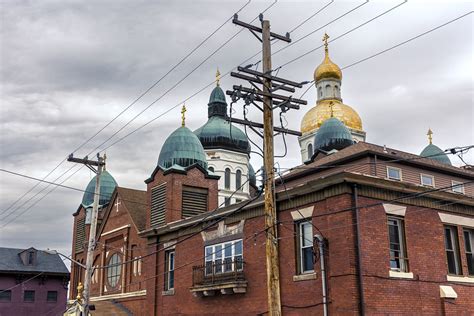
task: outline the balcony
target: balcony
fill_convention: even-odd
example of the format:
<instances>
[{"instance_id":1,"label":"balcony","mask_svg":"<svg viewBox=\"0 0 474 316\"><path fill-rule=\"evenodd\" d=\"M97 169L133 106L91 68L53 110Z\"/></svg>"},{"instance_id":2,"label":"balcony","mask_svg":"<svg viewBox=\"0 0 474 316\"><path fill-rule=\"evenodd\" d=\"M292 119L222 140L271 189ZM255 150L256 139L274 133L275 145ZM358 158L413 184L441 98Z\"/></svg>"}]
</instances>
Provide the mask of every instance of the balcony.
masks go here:
<instances>
[{"instance_id":1,"label":"balcony","mask_svg":"<svg viewBox=\"0 0 474 316\"><path fill-rule=\"evenodd\" d=\"M247 283L244 272L244 262L240 259L232 260L228 259L223 261L206 262L206 265L194 266L193 269L193 284L190 289L194 296L213 296L218 293L228 295L226 294L246 293Z\"/></svg>"}]
</instances>

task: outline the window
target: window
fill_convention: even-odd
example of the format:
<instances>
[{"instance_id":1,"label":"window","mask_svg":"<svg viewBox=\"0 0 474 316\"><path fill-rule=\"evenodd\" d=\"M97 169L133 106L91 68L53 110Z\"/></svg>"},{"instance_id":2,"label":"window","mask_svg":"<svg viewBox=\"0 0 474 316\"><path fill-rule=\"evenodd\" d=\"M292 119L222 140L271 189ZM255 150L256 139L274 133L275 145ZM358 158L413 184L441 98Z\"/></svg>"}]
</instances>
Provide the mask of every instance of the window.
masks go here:
<instances>
[{"instance_id":1,"label":"window","mask_svg":"<svg viewBox=\"0 0 474 316\"><path fill-rule=\"evenodd\" d=\"M156 227L165 224L166 220L166 194L167 184L163 183L151 189L151 206L150 223L152 227Z\"/></svg>"},{"instance_id":2,"label":"window","mask_svg":"<svg viewBox=\"0 0 474 316\"><path fill-rule=\"evenodd\" d=\"M0 302L7 302L11 301L11 290L0 290Z\"/></svg>"},{"instance_id":3,"label":"window","mask_svg":"<svg viewBox=\"0 0 474 316\"><path fill-rule=\"evenodd\" d=\"M453 226L445 226L445 244L447 259L448 269L448 273L451 274L458 275L462 274L459 256L459 249L457 233L457 228Z\"/></svg>"},{"instance_id":4,"label":"window","mask_svg":"<svg viewBox=\"0 0 474 316\"><path fill-rule=\"evenodd\" d=\"M229 168L226 168L225 170L225 174L224 181L225 181L224 185L226 189L230 189L230 175L231 173Z\"/></svg>"},{"instance_id":5,"label":"window","mask_svg":"<svg viewBox=\"0 0 474 316\"><path fill-rule=\"evenodd\" d=\"M303 222L297 223L297 264L298 262L297 269L298 274L302 274L312 272L314 271L313 243L313 236L312 225L308 220Z\"/></svg>"},{"instance_id":6,"label":"window","mask_svg":"<svg viewBox=\"0 0 474 316\"><path fill-rule=\"evenodd\" d=\"M421 175L421 184L424 186L433 187L435 186L434 181L434 177L430 175L422 174Z\"/></svg>"},{"instance_id":7,"label":"window","mask_svg":"<svg viewBox=\"0 0 474 316\"><path fill-rule=\"evenodd\" d=\"M464 186L462 182L454 181L452 181L452 191L456 193L464 194Z\"/></svg>"},{"instance_id":8,"label":"window","mask_svg":"<svg viewBox=\"0 0 474 316\"><path fill-rule=\"evenodd\" d=\"M209 170L212 172L214 172L214 167L210 166L212 167L208 167L208 171Z\"/></svg>"},{"instance_id":9,"label":"window","mask_svg":"<svg viewBox=\"0 0 474 316\"><path fill-rule=\"evenodd\" d=\"M231 203L231 199L228 197L226 197L224 203L225 206L229 206Z\"/></svg>"},{"instance_id":10,"label":"window","mask_svg":"<svg viewBox=\"0 0 474 316\"><path fill-rule=\"evenodd\" d=\"M34 302L35 300L35 291L33 290L25 290L24 293L24 301L27 302Z\"/></svg>"},{"instance_id":11,"label":"window","mask_svg":"<svg viewBox=\"0 0 474 316\"><path fill-rule=\"evenodd\" d=\"M309 143L307 149L308 155L308 159L312 159L311 158L313 155L313 146L310 142L310 145Z\"/></svg>"},{"instance_id":12,"label":"window","mask_svg":"<svg viewBox=\"0 0 474 316\"><path fill-rule=\"evenodd\" d=\"M401 169L393 167L387 167L387 175L388 179L397 180L401 180Z\"/></svg>"},{"instance_id":13,"label":"window","mask_svg":"<svg viewBox=\"0 0 474 316\"><path fill-rule=\"evenodd\" d=\"M464 235L465 250L468 269L468 274L470 275L474 275L474 249L473 251L474 243L474 229L464 229L463 233Z\"/></svg>"},{"instance_id":14,"label":"window","mask_svg":"<svg viewBox=\"0 0 474 316\"><path fill-rule=\"evenodd\" d=\"M57 302L57 298L58 292L56 291L48 291L47 294L47 302Z\"/></svg>"},{"instance_id":15,"label":"window","mask_svg":"<svg viewBox=\"0 0 474 316\"><path fill-rule=\"evenodd\" d=\"M174 279L175 259L175 252L176 251L172 250L170 251L166 251L165 256L165 267L166 271L165 272L165 290L169 290L174 289Z\"/></svg>"},{"instance_id":16,"label":"window","mask_svg":"<svg viewBox=\"0 0 474 316\"><path fill-rule=\"evenodd\" d=\"M107 274L107 280L110 287L114 288L118 286L121 275L121 259L119 254L115 252L110 258L108 263Z\"/></svg>"},{"instance_id":17,"label":"window","mask_svg":"<svg viewBox=\"0 0 474 316\"><path fill-rule=\"evenodd\" d=\"M205 247L205 274L209 275L225 273L237 271L242 271L243 269L242 240L236 240Z\"/></svg>"},{"instance_id":18,"label":"window","mask_svg":"<svg viewBox=\"0 0 474 316\"><path fill-rule=\"evenodd\" d=\"M239 170L237 170L236 173L236 190L240 190L240 191L244 188L240 187L242 186L242 172Z\"/></svg>"},{"instance_id":19,"label":"window","mask_svg":"<svg viewBox=\"0 0 474 316\"><path fill-rule=\"evenodd\" d=\"M28 265L34 265L34 258L35 254L34 251L30 251L28 254Z\"/></svg>"},{"instance_id":20,"label":"window","mask_svg":"<svg viewBox=\"0 0 474 316\"><path fill-rule=\"evenodd\" d=\"M406 246L405 239L404 224L404 220L402 218L389 216L388 219L389 241L390 257L390 269L394 271L405 272L409 272L408 266L408 262Z\"/></svg>"},{"instance_id":21,"label":"window","mask_svg":"<svg viewBox=\"0 0 474 316\"><path fill-rule=\"evenodd\" d=\"M322 87L320 87L318 88L319 94L319 95L321 98L323 94L322 90Z\"/></svg>"}]
</instances>

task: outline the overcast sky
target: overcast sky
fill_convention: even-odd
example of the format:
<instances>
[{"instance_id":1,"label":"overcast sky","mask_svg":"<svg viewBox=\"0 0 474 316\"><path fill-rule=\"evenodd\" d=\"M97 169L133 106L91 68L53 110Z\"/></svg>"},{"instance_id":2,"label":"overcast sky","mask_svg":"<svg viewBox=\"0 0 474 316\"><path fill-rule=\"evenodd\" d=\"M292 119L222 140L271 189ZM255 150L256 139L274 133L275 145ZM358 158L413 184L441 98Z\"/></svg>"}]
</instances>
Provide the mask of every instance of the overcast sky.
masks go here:
<instances>
[{"instance_id":1,"label":"overcast sky","mask_svg":"<svg viewBox=\"0 0 474 316\"><path fill-rule=\"evenodd\" d=\"M1 1L1 67L0 146L1 168L40 178L44 177L69 154L117 115L243 5L245 1L189 1L17 1ZM369 142L417 154L427 145L426 133L429 127L434 131L434 143L443 149L474 143L473 120L473 14L389 52L343 70L342 99L359 113ZM171 108L176 107L138 131L107 149L108 169L121 186L145 190L144 181L155 167L161 146L166 138L180 123L180 103L213 81L216 68L225 73L259 51L259 42L245 29L174 89L160 97L241 28L228 22L216 34L139 101L91 141L74 153L77 158L102 149ZM80 206L82 192L59 188L42 198L52 188L42 184L8 210L6 209L34 185L35 181L0 173L0 227L22 213L18 218L0 229L0 246L48 248L71 254L72 214ZM472 1L409 1L396 9L330 44L331 59L342 68L473 10ZM403 1L373 1L273 56L273 68L320 46L324 31L333 39ZM331 1L279 1L264 14L270 20L273 32L285 34ZM365 2L365 1L336 1L290 34L294 41ZM319 49L280 69L278 75L296 81L312 80L314 70L323 59L323 50ZM187 101L187 126L194 131L207 120L207 103L212 86ZM316 102L314 86L304 97L309 103L300 110L287 113L288 128L299 129L302 117ZM301 162L296 136L287 138L289 150L286 157L277 159L282 167L293 167ZM272 2L252 0L239 15L239 19L249 22ZM93 175L83 167L63 184L84 190ZM77 166L60 178L73 165L65 162L45 180L60 182L77 170ZM161 98L107 143L101 144L157 98ZM225 77L221 80L222 89L230 89L237 79ZM276 139L276 155L284 152L281 139ZM259 157L252 156L251 162L257 170L261 164ZM242 105L237 103L235 116L242 117ZM273 51L288 44L275 41ZM474 165L474 157L471 153L463 158ZM454 165L461 165L459 158L450 156ZM255 120L261 119L255 110L251 115Z\"/></svg>"}]
</instances>

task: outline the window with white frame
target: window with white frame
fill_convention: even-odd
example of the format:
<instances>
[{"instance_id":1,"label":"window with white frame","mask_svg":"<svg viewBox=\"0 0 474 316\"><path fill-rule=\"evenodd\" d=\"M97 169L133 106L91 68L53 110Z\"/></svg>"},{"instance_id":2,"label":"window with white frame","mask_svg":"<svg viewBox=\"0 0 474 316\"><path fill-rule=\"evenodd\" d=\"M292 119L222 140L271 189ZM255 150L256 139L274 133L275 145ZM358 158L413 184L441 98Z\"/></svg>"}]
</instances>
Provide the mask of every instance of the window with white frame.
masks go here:
<instances>
[{"instance_id":1,"label":"window with white frame","mask_svg":"<svg viewBox=\"0 0 474 316\"><path fill-rule=\"evenodd\" d=\"M399 182L402 178L402 172L400 168L392 167L388 166L387 169L387 178L393 180L399 180Z\"/></svg>"},{"instance_id":2,"label":"window with white frame","mask_svg":"<svg viewBox=\"0 0 474 316\"><path fill-rule=\"evenodd\" d=\"M465 251L468 269L468 273L470 276L474 276L474 229L472 229L464 228L463 233L464 237Z\"/></svg>"},{"instance_id":3,"label":"window with white frame","mask_svg":"<svg viewBox=\"0 0 474 316\"><path fill-rule=\"evenodd\" d=\"M174 280L175 260L175 252L174 250L170 250L165 252L165 270L166 268L165 275L165 284L164 289L167 290L165 291L174 289Z\"/></svg>"},{"instance_id":4,"label":"window with white frame","mask_svg":"<svg viewBox=\"0 0 474 316\"><path fill-rule=\"evenodd\" d=\"M403 272L408 272L408 262L406 245L405 240L404 222L403 218L398 217L394 216L388 216L389 243L390 255L390 269L394 271Z\"/></svg>"},{"instance_id":5,"label":"window with white frame","mask_svg":"<svg viewBox=\"0 0 474 316\"><path fill-rule=\"evenodd\" d=\"M463 194L465 193L464 188L464 184L462 182L456 181L452 181L452 192Z\"/></svg>"},{"instance_id":6,"label":"window with white frame","mask_svg":"<svg viewBox=\"0 0 474 316\"><path fill-rule=\"evenodd\" d=\"M122 272L122 261L119 253L114 253L110 258L108 262L107 273L107 278L108 284L111 288L115 288L118 287Z\"/></svg>"},{"instance_id":7,"label":"window with white frame","mask_svg":"<svg viewBox=\"0 0 474 316\"><path fill-rule=\"evenodd\" d=\"M421 175L421 183L423 186L434 187L435 187L434 181L434 177L432 175L422 174Z\"/></svg>"},{"instance_id":8,"label":"window with white frame","mask_svg":"<svg viewBox=\"0 0 474 316\"><path fill-rule=\"evenodd\" d=\"M448 269L448 273L454 275L460 275L462 274L460 258L459 251L459 246L457 232L457 227L453 226L445 226L445 244L447 260Z\"/></svg>"},{"instance_id":9,"label":"window with white frame","mask_svg":"<svg viewBox=\"0 0 474 316\"><path fill-rule=\"evenodd\" d=\"M297 273L301 274L314 272L314 267L313 244L313 234L312 225L309 218L309 220L303 221L296 224L297 230Z\"/></svg>"},{"instance_id":10,"label":"window with white frame","mask_svg":"<svg viewBox=\"0 0 474 316\"><path fill-rule=\"evenodd\" d=\"M205 247L205 274L208 275L226 273L243 270L243 246L241 238L240 240L235 240L208 246Z\"/></svg>"}]
</instances>

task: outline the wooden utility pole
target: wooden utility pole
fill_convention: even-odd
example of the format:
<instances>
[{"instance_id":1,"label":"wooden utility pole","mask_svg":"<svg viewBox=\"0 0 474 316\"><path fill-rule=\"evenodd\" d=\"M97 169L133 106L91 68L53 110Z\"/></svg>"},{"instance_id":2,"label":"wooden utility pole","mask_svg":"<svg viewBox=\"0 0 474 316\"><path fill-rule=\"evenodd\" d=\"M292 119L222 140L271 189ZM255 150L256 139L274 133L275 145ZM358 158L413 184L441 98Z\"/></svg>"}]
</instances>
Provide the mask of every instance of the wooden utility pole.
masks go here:
<instances>
[{"instance_id":1,"label":"wooden utility pole","mask_svg":"<svg viewBox=\"0 0 474 316\"><path fill-rule=\"evenodd\" d=\"M100 177L105 164L105 156L101 157L97 154L98 161L89 160L86 156L84 159L74 158L72 153L68 158L68 161L83 164L96 173L96 181L93 206L91 216L91 222L89 234L86 263L86 271L84 280L83 303L85 315L89 315L90 290L90 286L93 270L93 257L96 244L96 235L98 212L100 197Z\"/></svg>"},{"instance_id":2,"label":"wooden utility pole","mask_svg":"<svg viewBox=\"0 0 474 316\"><path fill-rule=\"evenodd\" d=\"M246 80L255 88L247 88L240 86L234 86L232 91L225 92L232 96L233 102L241 98L245 99L247 105L251 103L263 112L263 134L257 131L254 127L260 127L262 124L231 118L227 119L232 122L247 125L259 135L263 137L264 179L264 191L266 246L266 262L268 305L269 316L281 316L280 280L279 273L279 262L277 230L277 213L275 203L274 183L275 179L274 158L274 132L301 135L300 133L283 128L273 128L273 110L278 107L283 112L293 109L299 109L299 104L306 104L306 101L272 93L277 90L282 90L295 93L294 87L302 87L301 83L293 82L285 79L272 76L271 49L271 39L278 39L287 42L291 41L288 33L284 36L270 32L270 22L264 19L260 14L261 28L239 21L235 13L233 23L249 29L262 43L262 73L252 70L247 67L238 67L239 73L232 72L231 76ZM254 102L263 102L263 109L259 106ZM261 38L256 34L261 32ZM261 88L257 86L259 83Z\"/></svg>"}]
</instances>

